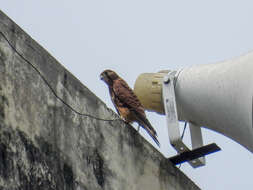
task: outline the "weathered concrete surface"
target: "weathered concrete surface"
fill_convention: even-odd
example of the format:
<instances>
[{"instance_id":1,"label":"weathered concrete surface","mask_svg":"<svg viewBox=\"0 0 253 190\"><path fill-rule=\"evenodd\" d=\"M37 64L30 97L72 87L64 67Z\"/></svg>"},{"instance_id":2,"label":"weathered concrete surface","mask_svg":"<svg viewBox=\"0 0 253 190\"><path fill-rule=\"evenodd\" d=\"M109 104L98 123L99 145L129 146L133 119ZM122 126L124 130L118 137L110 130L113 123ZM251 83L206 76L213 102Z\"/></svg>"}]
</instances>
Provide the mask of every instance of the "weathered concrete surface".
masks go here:
<instances>
[{"instance_id":1,"label":"weathered concrete surface","mask_svg":"<svg viewBox=\"0 0 253 190\"><path fill-rule=\"evenodd\" d=\"M58 95L76 110L103 118L119 118L110 109L66 70L51 56L5 15L0 11L0 30L22 56L16 53L9 45L4 37L0 34L0 190L7 190L36 190L95 190L99 189L112 190L191 190L199 189L195 184L169 162L134 130L119 120L109 122L97 120L89 117L81 116L75 113L60 101L56 97L35 69L25 61L23 57L35 66L47 80Z\"/></svg>"}]
</instances>

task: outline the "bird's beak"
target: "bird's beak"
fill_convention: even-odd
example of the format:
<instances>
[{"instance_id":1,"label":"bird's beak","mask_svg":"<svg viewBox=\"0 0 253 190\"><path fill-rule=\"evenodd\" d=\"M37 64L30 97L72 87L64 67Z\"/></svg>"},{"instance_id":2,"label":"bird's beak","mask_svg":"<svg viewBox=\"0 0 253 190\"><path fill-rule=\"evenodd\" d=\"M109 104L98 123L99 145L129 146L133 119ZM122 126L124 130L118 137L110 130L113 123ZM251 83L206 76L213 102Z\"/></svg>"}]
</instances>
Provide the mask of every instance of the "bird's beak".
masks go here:
<instances>
[{"instance_id":1,"label":"bird's beak","mask_svg":"<svg viewBox=\"0 0 253 190\"><path fill-rule=\"evenodd\" d=\"M100 75L100 80L104 80L104 76L102 75Z\"/></svg>"}]
</instances>

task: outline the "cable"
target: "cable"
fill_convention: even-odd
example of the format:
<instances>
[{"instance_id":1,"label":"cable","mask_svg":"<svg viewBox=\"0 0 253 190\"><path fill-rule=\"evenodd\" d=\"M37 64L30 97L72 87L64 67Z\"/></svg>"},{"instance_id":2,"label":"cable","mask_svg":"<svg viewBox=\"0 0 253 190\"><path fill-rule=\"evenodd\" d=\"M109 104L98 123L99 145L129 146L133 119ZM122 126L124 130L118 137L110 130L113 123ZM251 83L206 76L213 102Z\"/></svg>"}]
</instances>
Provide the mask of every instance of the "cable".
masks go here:
<instances>
[{"instance_id":1,"label":"cable","mask_svg":"<svg viewBox=\"0 0 253 190\"><path fill-rule=\"evenodd\" d=\"M183 140L183 139L185 132L187 124L187 121L185 121L184 128L181 136L181 140ZM177 167L180 169L181 168L181 164Z\"/></svg>"},{"instance_id":2,"label":"cable","mask_svg":"<svg viewBox=\"0 0 253 190\"><path fill-rule=\"evenodd\" d=\"M181 140L183 140L183 139L185 132L187 124L187 120L184 125L184 128L181 136Z\"/></svg>"},{"instance_id":3,"label":"cable","mask_svg":"<svg viewBox=\"0 0 253 190\"><path fill-rule=\"evenodd\" d=\"M57 99L59 100L70 109L75 113L81 116L84 116L92 118L97 120L106 121L111 121L120 120L119 118L113 119L105 119L94 116L86 113L82 113L76 110L62 99L63 98L59 97L55 91L46 79L38 69L28 60L20 53L17 50L10 42L6 36L5 36L3 32L0 31L0 33L6 41L11 48L12 48L14 52L18 55L27 63L36 71L44 82L49 88Z\"/></svg>"}]
</instances>

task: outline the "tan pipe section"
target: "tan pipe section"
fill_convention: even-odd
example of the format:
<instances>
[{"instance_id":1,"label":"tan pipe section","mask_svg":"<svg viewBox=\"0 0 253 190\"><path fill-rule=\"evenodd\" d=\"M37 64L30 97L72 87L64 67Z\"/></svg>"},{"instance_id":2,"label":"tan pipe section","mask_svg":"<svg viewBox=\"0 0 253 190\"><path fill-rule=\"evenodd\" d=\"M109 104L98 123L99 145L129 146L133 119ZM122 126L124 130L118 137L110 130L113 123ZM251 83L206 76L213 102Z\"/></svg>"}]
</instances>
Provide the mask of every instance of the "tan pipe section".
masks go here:
<instances>
[{"instance_id":1,"label":"tan pipe section","mask_svg":"<svg viewBox=\"0 0 253 190\"><path fill-rule=\"evenodd\" d=\"M163 105L162 92L162 86L163 78L169 71L165 70L167 71L161 71L157 73L144 73L139 75L135 82L134 89L134 91L137 96L146 110L150 111L154 111L164 115L165 114Z\"/></svg>"}]
</instances>

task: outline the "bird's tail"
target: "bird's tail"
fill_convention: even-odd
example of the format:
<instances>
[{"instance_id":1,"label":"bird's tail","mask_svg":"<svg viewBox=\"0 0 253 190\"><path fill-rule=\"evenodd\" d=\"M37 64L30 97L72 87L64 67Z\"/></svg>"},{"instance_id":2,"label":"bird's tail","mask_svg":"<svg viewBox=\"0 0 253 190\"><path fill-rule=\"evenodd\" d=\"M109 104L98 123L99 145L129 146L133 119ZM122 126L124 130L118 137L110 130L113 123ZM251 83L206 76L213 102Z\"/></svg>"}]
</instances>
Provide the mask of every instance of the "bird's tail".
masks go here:
<instances>
[{"instance_id":1,"label":"bird's tail","mask_svg":"<svg viewBox=\"0 0 253 190\"><path fill-rule=\"evenodd\" d=\"M144 127L144 128L155 142L158 146L159 148L160 146L160 144L157 138L157 135L155 135L154 131L150 130L150 128L148 127Z\"/></svg>"},{"instance_id":2,"label":"bird's tail","mask_svg":"<svg viewBox=\"0 0 253 190\"><path fill-rule=\"evenodd\" d=\"M139 119L138 121L139 121L138 123L144 128L155 142L158 146L159 148L160 146L160 144L157 138L157 134L155 130L152 126L150 122L149 122L147 118L143 117L142 116L142 120Z\"/></svg>"}]
</instances>

